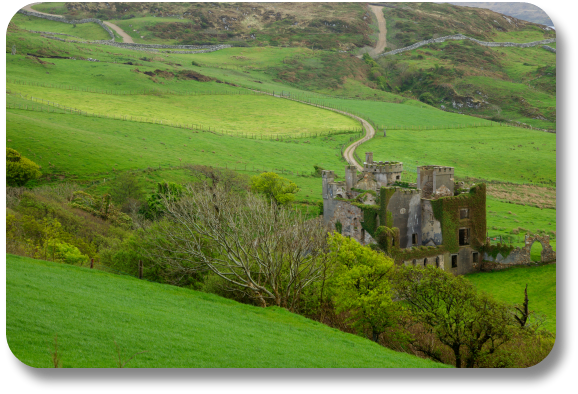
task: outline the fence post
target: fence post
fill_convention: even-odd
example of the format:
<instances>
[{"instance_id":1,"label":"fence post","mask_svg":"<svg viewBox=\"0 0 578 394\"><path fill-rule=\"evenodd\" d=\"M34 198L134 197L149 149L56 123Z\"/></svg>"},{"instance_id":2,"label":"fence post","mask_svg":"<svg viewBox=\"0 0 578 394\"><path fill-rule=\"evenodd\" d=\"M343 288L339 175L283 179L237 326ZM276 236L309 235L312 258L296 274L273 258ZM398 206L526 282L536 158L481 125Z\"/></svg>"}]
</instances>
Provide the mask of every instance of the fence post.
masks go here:
<instances>
[{"instance_id":1,"label":"fence post","mask_svg":"<svg viewBox=\"0 0 578 394\"><path fill-rule=\"evenodd\" d=\"M92 258L91 257L90 268L93 269L94 265L94 259Z\"/></svg>"},{"instance_id":2,"label":"fence post","mask_svg":"<svg viewBox=\"0 0 578 394\"><path fill-rule=\"evenodd\" d=\"M142 260L139 260L139 279L142 279L143 275L143 265Z\"/></svg>"}]
</instances>

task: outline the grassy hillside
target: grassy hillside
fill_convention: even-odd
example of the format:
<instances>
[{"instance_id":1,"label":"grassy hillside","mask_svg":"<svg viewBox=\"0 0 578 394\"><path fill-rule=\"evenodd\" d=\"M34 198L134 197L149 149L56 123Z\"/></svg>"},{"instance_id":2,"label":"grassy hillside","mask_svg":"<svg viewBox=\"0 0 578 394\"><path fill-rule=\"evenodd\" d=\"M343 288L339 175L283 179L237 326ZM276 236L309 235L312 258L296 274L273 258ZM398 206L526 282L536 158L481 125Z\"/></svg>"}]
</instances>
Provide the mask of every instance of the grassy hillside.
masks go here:
<instances>
[{"instance_id":1,"label":"grassy hillside","mask_svg":"<svg viewBox=\"0 0 578 394\"><path fill-rule=\"evenodd\" d=\"M11 22L16 24L21 29L68 34L77 37L78 39L91 40L106 40L111 39L109 35L101 26L96 23L86 23L74 25L31 16L27 16L18 13L13 16Z\"/></svg>"},{"instance_id":2,"label":"grassy hillside","mask_svg":"<svg viewBox=\"0 0 578 394\"><path fill-rule=\"evenodd\" d=\"M494 126L465 129L425 130L390 130L384 138L382 133L357 149L360 158L364 152L373 152L375 160L391 160L403 162L406 170L415 172L417 166L431 164L450 166L455 167L455 175L459 178L469 177L479 179L518 183L540 183L552 185L556 183L556 134L518 128ZM431 124L435 122L436 111L428 110L433 112ZM426 122L427 118L422 118L413 122Z\"/></svg>"},{"instance_id":3,"label":"grassy hillside","mask_svg":"<svg viewBox=\"0 0 578 394\"><path fill-rule=\"evenodd\" d=\"M524 300L524 287L528 284L529 309L534 311L538 314L544 315L545 319L544 329L545 328L554 333L556 332L556 264L550 264L541 266L517 267L502 271L498 271L490 273L479 273L467 275L466 278L475 284L477 288L485 291L493 295L497 298L510 303L522 304Z\"/></svg>"},{"instance_id":4,"label":"grassy hillside","mask_svg":"<svg viewBox=\"0 0 578 394\"><path fill-rule=\"evenodd\" d=\"M553 26L553 23L545 12L540 8L530 3L526 3L522 2L518 3L510 2L506 3L498 2L459 2L454 4L463 6L474 7L487 8L500 13L513 16L524 20L549 26Z\"/></svg>"},{"instance_id":5,"label":"grassy hillside","mask_svg":"<svg viewBox=\"0 0 578 394\"><path fill-rule=\"evenodd\" d=\"M282 100L264 95L197 95L184 97L172 95L106 95L87 92L11 85L15 90L24 95L32 95L36 98L46 100L87 112L117 117L121 115L138 118L153 118L173 123L201 125L227 133L245 133L261 135L279 134L288 135L341 131L360 130L359 122L351 118L329 110L325 110L291 101Z\"/></svg>"},{"instance_id":6,"label":"grassy hillside","mask_svg":"<svg viewBox=\"0 0 578 394\"><path fill-rule=\"evenodd\" d=\"M407 46L422 40L459 33L485 41L500 41L500 33L505 33L524 31L532 31L536 32L534 36L543 39L556 34L550 30L545 30L539 25L529 22L512 18L505 18L500 14L487 9L464 7L458 5L424 2L422 3L395 3L388 7L384 7L384 13L387 23L387 43L395 48Z\"/></svg>"},{"instance_id":7,"label":"grassy hillside","mask_svg":"<svg viewBox=\"0 0 578 394\"><path fill-rule=\"evenodd\" d=\"M259 308L242 304L213 295L72 266L7 255L7 340L13 354L25 364L36 367L51 367L50 351L56 334L63 367L89 367L108 368L115 367L115 340L120 347L125 360L136 352L147 351L137 356L126 366L136 368L240 368L354 368L359 367L388 368L447 367L441 364L384 348L368 340L338 331L280 308Z\"/></svg>"},{"instance_id":8,"label":"grassy hillside","mask_svg":"<svg viewBox=\"0 0 578 394\"><path fill-rule=\"evenodd\" d=\"M68 2L66 8L65 15L77 17L95 17L107 20L126 20L130 25L133 18L146 42L159 41L185 43L229 43L246 46L314 46L318 48L339 48L348 49L371 44L369 36L372 32L370 27L371 17L363 5L355 3L188 3L139 2L127 3L88 3ZM160 21L156 23L140 25L140 20L153 17ZM170 20L176 16L184 18L177 21Z\"/></svg>"}]
</instances>

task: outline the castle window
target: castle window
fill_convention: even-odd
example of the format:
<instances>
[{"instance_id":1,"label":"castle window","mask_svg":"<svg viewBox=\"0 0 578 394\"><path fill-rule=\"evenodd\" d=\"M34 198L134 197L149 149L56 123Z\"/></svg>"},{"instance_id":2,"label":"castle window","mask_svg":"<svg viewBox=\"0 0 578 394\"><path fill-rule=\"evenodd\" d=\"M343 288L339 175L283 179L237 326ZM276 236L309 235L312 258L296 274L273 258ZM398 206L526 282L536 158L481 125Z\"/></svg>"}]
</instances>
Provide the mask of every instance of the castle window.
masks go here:
<instances>
[{"instance_id":1,"label":"castle window","mask_svg":"<svg viewBox=\"0 0 578 394\"><path fill-rule=\"evenodd\" d=\"M457 268L458 264L458 255L456 254L454 255L452 255L451 258L452 264L452 268Z\"/></svg>"},{"instance_id":2,"label":"castle window","mask_svg":"<svg viewBox=\"0 0 578 394\"><path fill-rule=\"evenodd\" d=\"M469 209L467 208L462 208L464 209L460 209L460 219L468 219L469 217Z\"/></svg>"},{"instance_id":3,"label":"castle window","mask_svg":"<svg viewBox=\"0 0 578 394\"><path fill-rule=\"evenodd\" d=\"M473 263L477 263L478 261L478 253L476 252L475 251L472 255Z\"/></svg>"},{"instance_id":4,"label":"castle window","mask_svg":"<svg viewBox=\"0 0 578 394\"><path fill-rule=\"evenodd\" d=\"M400 174L399 176L398 174L396 177L396 180L400 180L401 178Z\"/></svg>"},{"instance_id":5,"label":"castle window","mask_svg":"<svg viewBox=\"0 0 578 394\"><path fill-rule=\"evenodd\" d=\"M415 266L416 266L417 261L416 260L415 258L412 262L412 265Z\"/></svg>"},{"instance_id":6,"label":"castle window","mask_svg":"<svg viewBox=\"0 0 578 394\"><path fill-rule=\"evenodd\" d=\"M436 257L436 268L439 268L440 264L439 265L440 261L440 257L438 257L440 256Z\"/></svg>"},{"instance_id":7,"label":"castle window","mask_svg":"<svg viewBox=\"0 0 578 394\"><path fill-rule=\"evenodd\" d=\"M412 245L417 245L418 243L418 235L419 234L415 233L413 234L412 235Z\"/></svg>"},{"instance_id":8,"label":"castle window","mask_svg":"<svg viewBox=\"0 0 578 394\"><path fill-rule=\"evenodd\" d=\"M428 259L426 258L424 258L423 262L424 268L427 264Z\"/></svg>"},{"instance_id":9,"label":"castle window","mask_svg":"<svg viewBox=\"0 0 578 394\"><path fill-rule=\"evenodd\" d=\"M459 229L459 245L461 246L465 245L469 245L469 237L470 229L468 228L461 228L463 229Z\"/></svg>"}]
</instances>

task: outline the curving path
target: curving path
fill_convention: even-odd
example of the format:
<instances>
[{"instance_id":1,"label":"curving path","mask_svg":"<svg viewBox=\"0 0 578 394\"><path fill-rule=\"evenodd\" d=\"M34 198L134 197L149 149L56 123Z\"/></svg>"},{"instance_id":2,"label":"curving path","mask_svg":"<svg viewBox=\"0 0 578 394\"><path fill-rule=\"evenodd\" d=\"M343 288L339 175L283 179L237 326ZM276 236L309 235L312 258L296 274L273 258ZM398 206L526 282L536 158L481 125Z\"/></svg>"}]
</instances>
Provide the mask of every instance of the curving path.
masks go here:
<instances>
[{"instance_id":1,"label":"curving path","mask_svg":"<svg viewBox=\"0 0 578 394\"><path fill-rule=\"evenodd\" d=\"M379 31L378 40L376 45L374 49L372 49L369 53L372 58L383 52L387 44L386 39L386 32L387 34L386 25L386 21L382 9L384 7L373 5L369 5L369 7L375 15L377 19L378 23Z\"/></svg>"},{"instance_id":2,"label":"curving path","mask_svg":"<svg viewBox=\"0 0 578 394\"><path fill-rule=\"evenodd\" d=\"M249 89L263 94L272 95L273 97L282 98L325 109L345 115L357 120L360 121L366 133L364 137L354 142L345 149L343 153L343 156L348 163L356 167L359 171L363 171L363 166L358 163L357 162L354 157L354 152L358 146L374 137L375 133L375 130L371 124L365 120L357 116L350 113L332 108L319 105L300 100L295 99L285 96L273 94L253 89Z\"/></svg>"},{"instance_id":3,"label":"curving path","mask_svg":"<svg viewBox=\"0 0 578 394\"><path fill-rule=\"evenodd\" d=\"M112 29L123 38L123 42L128 43L134 43L133 39L125 32L118 26L109 22L105 21L103 21L104 24L108 26ZM63 16L62 15L50 14L38 11L32 9L32 6L37 4L41 4L41 2L35 2L37 3L32 3L22 8L23 9L30 12L34 12L40 14L56 17L63 18Z\"/></svg>"},{"instance_id":4,"label":"curving path","mask_svg":"<svg viewBox=\"0 0 578 394\"><path fill-rule=\"evenodd\" d=\"M123 38L123 42L126 43L134 43L133 39L123 30L118 26L107 21L103 21L104 24L108 26L112 29Z\"/></svg>"}]
</instances>

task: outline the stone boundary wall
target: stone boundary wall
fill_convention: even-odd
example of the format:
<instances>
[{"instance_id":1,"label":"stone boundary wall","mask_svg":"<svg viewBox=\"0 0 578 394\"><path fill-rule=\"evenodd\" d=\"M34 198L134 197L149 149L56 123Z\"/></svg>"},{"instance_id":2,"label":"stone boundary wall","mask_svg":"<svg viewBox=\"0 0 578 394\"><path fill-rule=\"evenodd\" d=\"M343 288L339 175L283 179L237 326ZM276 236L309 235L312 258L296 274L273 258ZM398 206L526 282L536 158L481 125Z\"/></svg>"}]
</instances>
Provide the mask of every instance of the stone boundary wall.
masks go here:
<instances>
[{"instance_id":1,"label":"stone boundary wall","mask_svg":"<svg viewBox=\"0 0 578 394\"><path fill-rule=\"evenodd\" d=\"M541 47L548 51L555 53L556 53L556 49L546 45L545 45Z\"/></svg>"},{"instance_id":2,"label":"stone boundary wall","mask_svg":"<svg viewBox=\"0 0 578 394\"><path fill-rule=\"evenodd\" d=\"M96 23L100 25L107 32L111 38L110 40L114 42L114 34L110 28L104 24L101 20L93 18L77 20L68 20L63 17L59 17L33 12L31 12L21 9L18 12L22 14L50 20L60 22L71 24Z\"/></svg>"},{"instance_id":3,"label":"stone boundary wall","mask_svg":"<svg viewBox=\"0 0 578 394\"><path fill-rule=\"evenodd\" d=\"M64 33L49 32L45 31L40 31L28 30L29 32L34 33L42 34L57 35L70 36L68 37L79 38L76 36Z\"/></svg>"},{"instance_id":4,"label":"stone boundary wall","mask_svg":"<svg viewBox=\"0 0 578 394\"><path fill-rule=\"evenodd\" d=\"M487 270L504 269L516 265L528 265L532 264L530 252L534 242L541 242L543 249L541 255L541 262L543 263L556 262L556 252L551 248L549 236L525 236L525 246L522 248L518 247L510 252L508 256L504 258L500 253L494 258L486 253L484 253L482 270L486 269Z\"/></svg>"},{"instance_id":5,"label":"stone boundary wall","mask_svg":"<svg viewBox=\"0 0 578 394\"><path fill-rule=\"evenodd\" d=\"M485 42L460 34L447 36L421 41L407 47L401 48L384 53L378 56L379 57L398 54L403 52L410 51L429 44L444 42L450 40L469 40L483 46L494 47L517 47L524 48L556 42L555 38L525 43L499 42Z\"/></svg>"},{"instance_id":6,"label":"stone boundary wall","mask_svg":"<svg viewBox=\"0 0 578 394\"><path fill-rule=\"evenodd\" d=\"M67 20L64 18L26 11L21 9L17 12L27 15L70 24L92 23L96 23L103 27L111 36L110 40L81 41L75 40L67 40L56 37L46 37L60 41L76 43L84 43L88 42L92 43L108 45L120 48L144 51L183 54L189 54L208 53L233 46L229 45L174 45L152 44L124 43L114 42L114 33L101 20L92 18L79 20ZM34 33L49 34L56 34L74 37L76 36L61 33L30 31ZM160 51L157 49L188 49L197 51Z\"/></svg>"},{"instance_id":7,"label":"stone boundary wall","mask_svg":"<svg viewBox=\"0 0 578 394\"><path fill-rule=\"evenodd\" d=\"M231 45L217 45L215 46L204 46L208 49L202 49L194 51L163 51L146 47L140 47L130 48L133 50L160 53L165 53L172 54L170 53L181 54L192 54L207 53L216 51L222 49L231 47ZM51 36L44 36L47 38L56 40L64 42L75 43L85 43L100 44L118 47L121 47L114 44L119 44L119 43L108 41L89 41L67 40L62 38Z\"/></svg>"}]
</instances>

